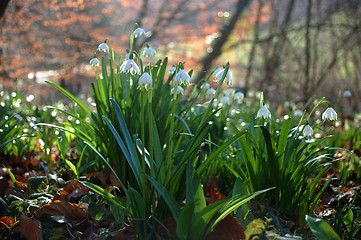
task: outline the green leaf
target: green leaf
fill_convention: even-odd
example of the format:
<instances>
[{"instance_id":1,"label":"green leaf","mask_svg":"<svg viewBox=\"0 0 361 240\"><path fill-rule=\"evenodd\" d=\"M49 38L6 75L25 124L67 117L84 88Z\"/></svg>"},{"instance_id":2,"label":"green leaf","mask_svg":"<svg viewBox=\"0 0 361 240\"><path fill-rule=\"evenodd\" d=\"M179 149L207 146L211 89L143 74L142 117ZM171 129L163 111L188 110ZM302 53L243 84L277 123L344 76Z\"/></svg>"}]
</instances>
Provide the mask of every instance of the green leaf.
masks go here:
<instances>
[{"instance_id":1,"label":"green leaf","mask_svg":"<svg viewBox=\"0 0 361 240\"><path fill-rule=\"evenodd\" d=\"M221 153L228 147L233 143L243 136L243 135L247 133L248 132L239 132L231 138L225 142L209 155L205 161L198 167L197 172L199 174L203 172L209 165L209 163L210 163L216 159L220 153Z\"/></svg>"},{"instance_id":2,"label":"green leaf","mask_svg":"<svg viewBox=\"0 0 361 240\"><path fill-rule=\"evenodd\" d=\"M194 168L191 162L188 162L186 172L186 201L187 205L193 203L194 203L194 213L197 214L206 207L206 203L202 187L200 181L199 177L195 172Z\"/></svg>"},{"instance_id":3,"label":"green leaf","mask_svg":"<svg viewBox=\"0 0 361 240\"><path fill-rule=\"evenodd\" d=\"M353 221L354 215L351 209L349 209L345 215L344 215L342 219L349 233L352 229L353 225Z\"/></svg>"},{"instance_id":4,"label":"green leaf","mask_svg":"<svg viewBox=\"0 0 361 240\"><path fill-rule=\"evenodd\" d=\"M47 81L46 82L57 89L69 98L76 103L90 116L91 114L91 110L79 100L69 92L63 88L54 83Z\"/></svg>"},{"instance_id":5,"label":"green leaf","mask_svg":"<svg viewBox=\"0 0 361 240\"><path fill-rule=\"evenodd\" d=\"M94 184L90 182L86 182L77 180L77 181L85 186L86 186L106 199L108 202L113 204L122 209L123 211L128 212L128 210L122 205L120 200L113 195L111 193L95 184Z\"/></svg>"},{"instance_id":6,"label":"green leaf","mask_svg":"<svg viewBox=\"0 0 361 240\"><path fill-rule=\"evenodd\" d=\"M322 240L341 240L341 239L327 222L321 219L317 218L309 217L311 216L306 215L306 220L312 232L313 232L317 239Z\"/></svg>"},{"instance_id":7,"label":"green leaf","mask_svg":"<svg viewBox=\"0 0 361 240\"><path fill-rule=\"evenodd\" d=\"M192 219L194 215L194 208L195 206L193 201L192 203L188 204L180 210L180 214L178 219L176 228L176 232L178 239L182 240L186 240L189 239L190 231L189 233L192 223Z\"/></svg>"},{"instance_id":8,"label":"green leaf","mask_svg":"<svg viewBox=\"0 0 361 240\"><path fill-rule=\"evenodd\" d=\"M167 204L169 208L172 213L174 219L177 221L180 213L180 207L178 203L177 202L167 190L166 188L154 179L147 175L146 175L148 179L153 185L156 189L159 194L160 194Z\"/></svg>"}]
</instances>

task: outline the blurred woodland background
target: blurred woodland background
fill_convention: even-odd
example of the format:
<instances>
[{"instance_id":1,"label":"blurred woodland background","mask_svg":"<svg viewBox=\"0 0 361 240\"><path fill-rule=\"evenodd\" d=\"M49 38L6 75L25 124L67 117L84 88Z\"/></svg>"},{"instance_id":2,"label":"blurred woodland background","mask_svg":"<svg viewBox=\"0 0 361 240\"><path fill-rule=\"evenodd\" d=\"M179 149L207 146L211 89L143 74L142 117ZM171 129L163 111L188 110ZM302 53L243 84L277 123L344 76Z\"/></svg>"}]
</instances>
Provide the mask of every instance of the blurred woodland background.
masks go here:
<instances>
[{"instance_id":1,"label":"blurred woodland background","mask_svg":"<svg viewBox=\"0 0 361 240\"><path fill-rule=\"evenodd\" d=\"M311 97L325 97L336 102L344 90L351 90L352 96L347 101L347 105L354 110L361 110L361 0L230 0L226 1L212 0L64 0L2 0L0 6L0 82L5 90L36 94L38 101L55 100L56 95L49 91L50 87L43 80L51 80L58 83L74 94L86 96L90 93L90 84L95 75L89 63L95 52L98 44L108 39L116 54L125 54L129 43L129 35L136 22L146 31L146 35L136 40L136 48L140 49L147 43L158 52L155 57L149 59L150 64L167 55L172 65L184 60L187 70L194 69L192 82L201 82L217 67L229 61L233 74L233 86L244 91L263 91L266 98L276 105L288 101L304 103Z\"/></svg>"}]
</instances>

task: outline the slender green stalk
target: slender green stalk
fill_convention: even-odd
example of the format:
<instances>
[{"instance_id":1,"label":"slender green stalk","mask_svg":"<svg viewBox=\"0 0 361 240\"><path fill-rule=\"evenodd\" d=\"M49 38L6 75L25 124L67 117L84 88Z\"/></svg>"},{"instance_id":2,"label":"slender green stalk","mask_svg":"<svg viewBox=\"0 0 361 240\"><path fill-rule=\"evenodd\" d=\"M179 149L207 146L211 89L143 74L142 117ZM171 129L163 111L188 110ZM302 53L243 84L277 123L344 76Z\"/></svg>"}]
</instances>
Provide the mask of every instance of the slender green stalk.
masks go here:
<instances>
[{"instance_id":1,"label":"slender green stalk","mask_svg":"<svg viewBox=\"0 0 361 240\"><path fill-rule=\"evenodd\" d=\"M140 122L141 126L141 130L142 150L142 155L141 159L142 173L143 171L142 178L143 184L142 188L143 202L144 206L147 206L147 194L146 179L145 152L145 120L144 114L145 112L145 105L146 99L145 92L142 92L141 95L141 120ZM144 209L143 216L146 217L146 207L142 208ZM142 232L146 233L146 226L144 223L144 231Z\"/></svg>"},{"instance_id":2,"label":"slender green stalk","mask_svg":"<svg viewBox=\"0 0 361 240\"><path fill-rule=\"evenodd\" d=\"M148 108L149 110L148 115L149 133L149 154L150 170L150 174L153 179L154 176L154 171L153 152L153 139L152 141L153 133L153 127L152 114L153 116L152 109L152 87L151 87L148 92Z\"/></svg>"},{"instance_id":3,"label":"slender green stalk","mask_svg":"<svg viewBox=\"0 0 361 240\"><path fill-rule=\"evenodd\" d=\"M176 100L177 98L177 84L174 84L174 88L172 105L171 110L171 118L169 134L169 148L167 147L168 149L166 159L165 158L167 169L172 165L172 160L171 162L172 157L173 147L173 143L174 141L172 140L173 136L174 128L175 116L175 112L177 104Z\"/></svg>"}]
</instances>

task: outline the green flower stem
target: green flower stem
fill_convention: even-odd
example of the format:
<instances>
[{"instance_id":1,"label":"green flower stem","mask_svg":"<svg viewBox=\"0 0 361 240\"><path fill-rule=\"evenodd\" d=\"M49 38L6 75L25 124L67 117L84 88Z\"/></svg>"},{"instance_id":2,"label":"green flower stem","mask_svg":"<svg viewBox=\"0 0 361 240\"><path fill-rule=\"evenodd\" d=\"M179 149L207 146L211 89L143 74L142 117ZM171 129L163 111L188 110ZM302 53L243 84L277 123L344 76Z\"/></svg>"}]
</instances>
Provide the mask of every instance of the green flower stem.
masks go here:
<instances>
[{"instance_id":1,"label":"green flower stem","mask_svg":"<svg viewBox=\"0 0 361 240\"><path fill-rule=\"evenodd\" d=\"M145 122L144 124L145 117L144 119L145 105L146 97L144 92L142 92L141 95L142 95L141 100L141 122L140 120L141 126L141 134L142 148L142 152L141 163L142 169L143 175L142 173L143 189L142 187L143 202L144 206L147 206L147 194L146 179L145 152L145 145L144 147L145 141ZM143 216L146 217L146 207L144 207L144 209Z\"/></svg>"},{"instance_id":2,"label":"green flower stem","mask_svg":"<svg viewBox=\"0 0 361 240\"><path fill-rule=\"evenodd\" d=\"M169 148L167 145L168 150L167 152L167 156L165 160L166 165L167 169L171 169L169 168L172 164L172 160L171 162L172 157L173 147L173 139L172 141L174 129L175 116L175 112L177 104L176 105L177 93L177 84L174 84L174 88L172 105L171 112L171 118L169 136Z\"/></svg>"},{"instance_id":3,"label":"green flower stem","mask_svg":"<svg viewBox=\"0 0 361 240\"><path fill-rule=\"evenodd\" d=\"M152 88L151 86L148 92L148 114L149 132L149 154L150 168L150 174L153 179L154 176L154 171L153 152L153 142L152 138L153 136L153 132L152 109Z\"/></svg>"}]
</instances>

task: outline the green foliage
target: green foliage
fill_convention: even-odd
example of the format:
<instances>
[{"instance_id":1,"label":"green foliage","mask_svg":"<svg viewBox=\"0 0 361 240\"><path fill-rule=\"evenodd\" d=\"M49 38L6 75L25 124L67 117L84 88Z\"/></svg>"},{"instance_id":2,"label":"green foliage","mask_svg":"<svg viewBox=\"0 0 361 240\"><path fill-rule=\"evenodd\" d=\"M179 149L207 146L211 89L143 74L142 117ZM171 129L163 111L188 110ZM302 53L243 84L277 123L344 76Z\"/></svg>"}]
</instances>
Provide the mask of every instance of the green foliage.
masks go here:
<instances>
[{"instance_id":1,"label":"green foliage","mask_svg":"<svg viewBox=\"0 0 361 240\"><path fill-rule=\"evenodd\" d=\"M335 232L329 224L323 220L318 218L314 218L307 215L306 216L306 220L312 231L318 240L339 240L341 239Z\"/></svg>"}]
</instances>

